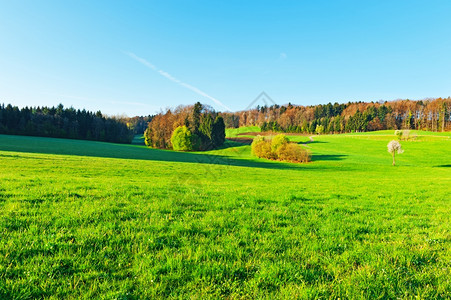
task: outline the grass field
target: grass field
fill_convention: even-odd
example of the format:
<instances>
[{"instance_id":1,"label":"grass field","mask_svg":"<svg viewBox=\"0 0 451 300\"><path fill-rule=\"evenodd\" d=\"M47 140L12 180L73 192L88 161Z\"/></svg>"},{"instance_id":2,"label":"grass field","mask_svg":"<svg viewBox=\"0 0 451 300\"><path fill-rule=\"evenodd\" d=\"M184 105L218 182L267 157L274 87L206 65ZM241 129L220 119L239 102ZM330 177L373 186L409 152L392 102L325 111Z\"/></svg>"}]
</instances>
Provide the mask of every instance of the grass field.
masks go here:
<instances>
[{"instance_id":1,"label":"grass field","mask_svg":"<svg viewBox=\"0 0 451 300\"><path fill-rule=\"evenodd\" d=\"M203 153L180 153L145 148L138 137L133 146L83 141L0 135L0 299L65 298L145 299L162 298L268 298L334 298L434 298L450 298L451 291L451 134L416 132L416 140L401 142L406 152L396 157L397 165L393 167L385 145L394 138L392 131L314 137L314 141L305 145L314 154L309 164L290 164L254 158L250 155L250 146L230 141L221 149ZM290 140L305 143L309 138L305 136L290 136ZM228 131L230 137L257 129Z\"/></svg>"}]
</instances>

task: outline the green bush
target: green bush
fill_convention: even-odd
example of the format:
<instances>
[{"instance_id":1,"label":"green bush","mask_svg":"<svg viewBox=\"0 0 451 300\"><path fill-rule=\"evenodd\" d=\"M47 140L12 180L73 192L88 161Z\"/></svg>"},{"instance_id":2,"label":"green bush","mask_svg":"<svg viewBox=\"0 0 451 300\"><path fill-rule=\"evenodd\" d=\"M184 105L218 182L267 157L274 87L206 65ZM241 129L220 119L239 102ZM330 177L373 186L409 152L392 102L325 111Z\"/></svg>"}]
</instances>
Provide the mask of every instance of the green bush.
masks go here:
<instances>
[{"instance_id":1,"label":"green bush","mask_svg":"<svg viewBox=\"0 0 451 300\"><path fill-rule=\"evenodd\" d=\"M192 137L191 133L189 130L186 126L180 126L176 128L172 134L171 138L171 142L173 147L173 150L180 151L189 151L193 150Z\"/></svg>"}]
</instances>

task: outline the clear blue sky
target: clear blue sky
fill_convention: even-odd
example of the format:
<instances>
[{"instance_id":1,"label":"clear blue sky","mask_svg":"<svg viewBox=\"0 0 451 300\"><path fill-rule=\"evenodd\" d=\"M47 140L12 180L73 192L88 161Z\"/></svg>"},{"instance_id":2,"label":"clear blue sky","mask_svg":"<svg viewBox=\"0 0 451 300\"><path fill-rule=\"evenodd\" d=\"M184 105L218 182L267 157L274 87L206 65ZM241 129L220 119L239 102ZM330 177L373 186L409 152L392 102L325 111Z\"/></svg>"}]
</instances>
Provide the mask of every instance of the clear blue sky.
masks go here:
<instances>
[{"instance_id":1,"label":"clear blue sky","mask_svg":"<svg viewBox=\"0 0 451 300\"><path fill-rule=\"evenodd\" d=\"M400 98L418 99L451 96L451 1L229 1L44 1L0 0L0 102L22 106L55 105L59 104L103 112L107 114L148 115L165 108L198 101L211 105L218 110L225 110L224 106L234 111L245 109L263 90L278 104L292 103L306 105L333 102L392 100Z\"/></svg>"}]
</instances>

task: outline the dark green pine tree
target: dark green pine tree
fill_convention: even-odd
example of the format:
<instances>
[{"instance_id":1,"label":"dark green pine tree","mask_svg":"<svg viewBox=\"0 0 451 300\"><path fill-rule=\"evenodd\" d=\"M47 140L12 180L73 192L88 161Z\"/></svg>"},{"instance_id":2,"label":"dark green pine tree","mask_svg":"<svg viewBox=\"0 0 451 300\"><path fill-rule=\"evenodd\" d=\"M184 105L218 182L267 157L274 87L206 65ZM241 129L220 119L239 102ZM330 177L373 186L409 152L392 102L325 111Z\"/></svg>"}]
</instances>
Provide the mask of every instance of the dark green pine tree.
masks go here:
<instances>
[{"instance_id":1,"label":"dark green pine tree","mask_svg":"<svg viewBox=\"0 0 451 300\"><path fill-rule=\"evenodd\" d=\"M203 107L201 103L199 102L198 102L194 105L191 117L191 119L189 122L189 128L191 132L197 135L199 134L199 129L201 121L201 114Z\"/></svg>"},{"instance_id":2,"label":"dark green pine tree","mask_svg":"<svg viewBox=\"0 0 451 300\"><path fill-rule=\"evenodd\" d=\"M212 140L214 147L219 147L223 145L225 141L225 125L224 120L221 116L217 116L213 124Z\"/></svg>"}]
</instances>

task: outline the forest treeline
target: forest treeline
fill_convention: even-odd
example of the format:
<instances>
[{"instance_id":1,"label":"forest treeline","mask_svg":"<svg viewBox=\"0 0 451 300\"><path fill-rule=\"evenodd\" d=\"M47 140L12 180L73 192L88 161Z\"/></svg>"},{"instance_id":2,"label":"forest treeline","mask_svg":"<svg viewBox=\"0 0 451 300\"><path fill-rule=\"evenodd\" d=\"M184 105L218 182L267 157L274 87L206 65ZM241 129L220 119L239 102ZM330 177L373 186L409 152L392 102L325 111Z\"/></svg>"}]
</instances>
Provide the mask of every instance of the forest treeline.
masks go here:
<instances>
[{"instance_id":1,"label":"forest treeline","mask_svg":"<svg viewBox=\"0 0 451 300\"><path fill-rule=\"evenodd\" d=\"M0 134L10 134L92 140L121 143L130 143L134 135L145 133L146 143L150 146L158 148L172 148L171 139L172 134L177 127L185 126L192 137L193 150L205 150L220 146L224 141L225 128L235 128L243 126L260 126L263 131L303 133L338 133L383 130L412 129L434 131L451 131L451 97L421 100L399 100L387 102L351 102L309 106L285 105L260 106L246 111L218 113L208 106L197 103L191 106L180 106L173 110L168 110L154 116L118 117L107 117L101 113L65 107L61 104L56 107L30 107L20 108L16 106L0 104Z\"/></svg>"},{"instance_id":2,"label":"forest treeline","mask_svg":"<svg viewBox=\"0 0 451 300\"><path fill-rule=\"evenodd\" d=\"M189 106L179 106L173 110L169 109L165 112L155 115L144 133L146 146L165 149L178 148L173 145L174 137L180 143L189 146L181 150L209 150L214 149L222 145L225 141L225 125L222 117L210 107L197 102L196 104ZM177 133L177 137L172 136L175 131Z\"/></svg>"},{"instance_id":3,"label":"forest treeline","mask_svg":"<svg viewBox=\"0 0 451 300\"><path fill-rule=\"evenodd\" d=\"M71 107L66 108L61 104L56 107L26 107L21 109L16 106L0 104L0 134L7 134L63 138L91 140L120 143L130 143L133 138L135 128L140 129L144 121L147 126L146 117L124 118L104 117L100 111L96 113L84 110L77 110Z\"/></svg>"},{"instance_id":4,"label":"forest treeline","mask_svg":"<svg viewBox=\"0 0 451 300\"><path fill-rule=\"evenodd\" d=\"M399 100L387 102L351 102L344 104L340 103L310 106L298 106L290 104L283 106L275 105L258 107L250 110L233 113L222 113L226 127L233 128L244 126L260 126L263 131L309 133L337 133L371 131L390 129L412 129L434 131L444 131L451 130L451 97L445 98L428 99L419 101L409 100Z\"/></svg>"}]
</instances>

